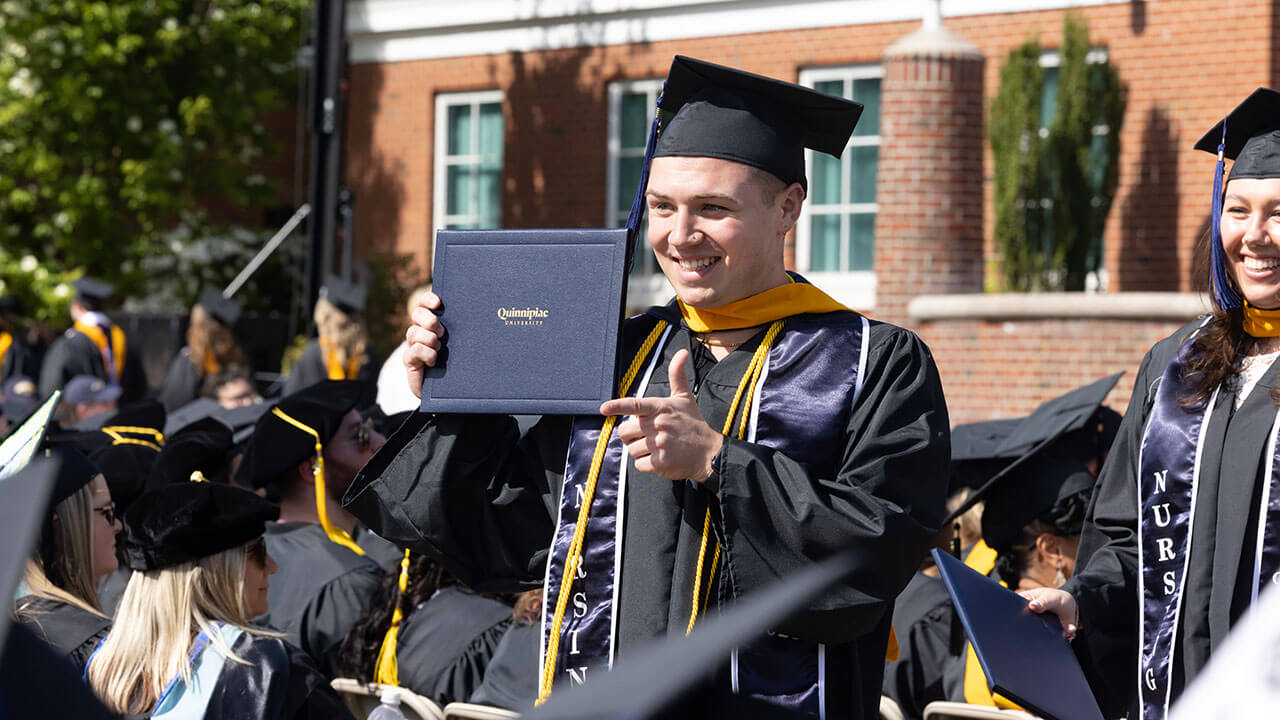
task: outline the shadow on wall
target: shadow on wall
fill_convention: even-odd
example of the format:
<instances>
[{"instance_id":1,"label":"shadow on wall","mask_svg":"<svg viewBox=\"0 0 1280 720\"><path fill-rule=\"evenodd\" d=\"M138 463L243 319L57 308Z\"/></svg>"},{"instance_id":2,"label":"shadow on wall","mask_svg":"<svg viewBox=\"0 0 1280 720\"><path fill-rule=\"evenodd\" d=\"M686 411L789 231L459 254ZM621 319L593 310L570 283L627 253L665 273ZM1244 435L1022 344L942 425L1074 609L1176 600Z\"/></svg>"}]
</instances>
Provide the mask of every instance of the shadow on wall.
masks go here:
<instances>
[{"instance_id":1,"label":"shadow on wall","mask_svg":"<svg viewBox=\"0 0 1280 720\"><path fill-rule=\"evenodd\" d=\"M1178 140L1167 113L1161 105L1153 105L1147 113L1142 135L1138 178L1125 197L1122 207L1120 241L1120 252L1116 255L1118 267L1111 271L1117 288L1126 291L1176 291L1180 289L1179 268L1186 266L1178 256L1177 212L1179 203L1178 190Z\"/></svg>"}]
</instances>

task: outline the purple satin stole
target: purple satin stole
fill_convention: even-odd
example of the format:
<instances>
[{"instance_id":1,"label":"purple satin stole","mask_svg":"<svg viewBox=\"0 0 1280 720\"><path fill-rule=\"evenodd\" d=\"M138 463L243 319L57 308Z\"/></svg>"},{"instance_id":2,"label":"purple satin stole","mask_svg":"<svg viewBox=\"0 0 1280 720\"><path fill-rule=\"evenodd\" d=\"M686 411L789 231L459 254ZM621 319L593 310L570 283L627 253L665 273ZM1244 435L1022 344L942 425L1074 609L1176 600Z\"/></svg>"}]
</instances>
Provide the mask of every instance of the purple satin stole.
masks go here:
<instances>
[{"instance_id":1,"label":"purple satin stole","mask_svg":"<svg viewBox=\"0 0 1280 720\"><path fill-rule=\"evenodd\" d=\"M835 478L844 452L844 430L863 377L867 354L867 319L851 311L790 317L770 351L752 405L747 440L778 450L808 467L815 477ZM555 681L577 684L611 666L616 626L614 614L621 554L617 517L620 494L625 494L626 455L617 437L611 438L597 484L583 549L583 561L562 623ZM824 648L818 644L773 635L736 653L732 665L734 690L820 717L824 716ZM582 416L574 421L557 529L548 564L546 607L557 597L577 513L580 489L585 484L602 419ZM627 327L630 347L624 347L622 358L629 360L653 323L646 322ZM668 336L664 337L647 360L636 391L642 394ZM551 610L544 609L542 654L545 658ZM724 548L726 568L732 561L732 548Z\"/></svg>"},{"instance_id":2,"label":"purple satin stole","mask_svg":"<svg viewBox=\"0 0 1280 720\"><path fill-rule=\"evenodd\" d=\"M1175 641L1192 544L1198 482L1204 432L1221 388L1206 402L1190 407L1181 407L1177 399L1189 391L1182 375L1192 347L1192 338L1188 338L1163 374L1142 441L1139 462L1138 492L1139 522L1139 640L1138 685L1142 720L1164 720L1168 710L1176 652ZM1257 536L1252 597L1256 600L1260 583L1272 582L1280 568L1280 521L1280 495L1277 457L1280 453L1276 440L1280 422L1279 415L1271 432Z\"/></svg>"}]
</instances>

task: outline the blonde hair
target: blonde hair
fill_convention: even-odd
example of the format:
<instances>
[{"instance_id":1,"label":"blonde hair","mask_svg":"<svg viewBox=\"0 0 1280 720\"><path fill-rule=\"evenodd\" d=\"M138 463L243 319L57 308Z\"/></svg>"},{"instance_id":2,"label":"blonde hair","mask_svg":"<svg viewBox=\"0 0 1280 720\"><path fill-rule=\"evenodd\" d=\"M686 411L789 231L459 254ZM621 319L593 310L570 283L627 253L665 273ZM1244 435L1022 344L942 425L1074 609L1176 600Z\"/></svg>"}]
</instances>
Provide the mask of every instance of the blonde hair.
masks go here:
<instances>
[{"instance_id":1,"label":"blonde hair","mask_svg":"<svg viewBox=\"0 0 1280 720\"><path fill-rule=\"evenodd\" d=\"M960 536L962 547L968 547L973 545L982 538L982 516L985 503L982 501L978 501L954 521L960 525ZM949 515L966 502L973 492L968 488L963 488L950 496L946 502L946 507Z\"/></svg>"},{"instance_id":2,"label":"blonde hair","mask_svg":"<svg viewBox=\"0 0 1280 720\"><path fill-rule=\"evenodd\" d=\"M189 351L188 360L199 370L205 372L207 358L211 358L220 369L244 364L243 353L233 334L231 329L216 319L202 306L198 304L192 308L186 340Z\"/></svg>"},{"instance_id":3,"label":"blonde hair","mask_svg":"<svg viewBox=\"0 0 1280 720\"><path fill-rule=\"evenodd\" d=\"M178 675L185 682L190 680L189 653L197 633L203 630L211 643L235 663L248 664L225 645L213 623L220 622L234 625L252 634L271 637L275 635L251 627L243 596L246 553L242 545L196 561L152 571L134 571L120 600L111 631L101 646L87 672L89 684L112 713L132 714L149 712L159 699L169 681Z\"/></svg>"},{"instance_id":4,"label":"blonde hair","mask_svg":"<svg viewBox=\"0 0 1280 720\"><path fill-rule=\"evenodd\" d=\"M92 481L56 505L45 524L40 543L26 564L23 580L32 596L71 605L98 615L103 615L97 593L94 572L93 512ZM35 618L36 613L19 608L15 613Z\"/></svg>"},{"instance_id":5,"label":"blonde hair","mask_svg":"<svg viewBox=\"0 0 1280 720\"><path fill-rule=\"evenodd\" d=\"M313 315L319 337L322 343L331 347L336 351L338 361L345 369L353 358L362 359L366 349L367 337L363 323L357 315L348 315L328 300L320 297L316 303Z\"/></svg>"}]
</instances>

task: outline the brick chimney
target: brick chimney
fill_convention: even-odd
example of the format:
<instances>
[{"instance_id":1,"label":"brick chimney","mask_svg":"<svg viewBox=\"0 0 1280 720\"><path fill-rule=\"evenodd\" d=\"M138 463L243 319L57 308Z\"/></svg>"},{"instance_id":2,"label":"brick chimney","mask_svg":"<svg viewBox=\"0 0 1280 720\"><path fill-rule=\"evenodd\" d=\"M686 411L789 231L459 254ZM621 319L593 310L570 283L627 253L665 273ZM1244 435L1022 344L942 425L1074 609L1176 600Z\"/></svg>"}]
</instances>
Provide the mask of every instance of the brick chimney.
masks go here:
<instances>
[{"instance_id":1,"label":"brick chimney","mask_svg":"<svg viewBox=\"0 0 1280 720\"><path fill-rule=\"evenodd\" d=\"M882 87L881 128L874 269L878 280L874 317L902 325L911 325L905 307L913 297L926 294L977 292L983 291L983 56L977 46L942 26L939 0L932 1L921 28L886 49Z\"/></svg>"}]
</instances>

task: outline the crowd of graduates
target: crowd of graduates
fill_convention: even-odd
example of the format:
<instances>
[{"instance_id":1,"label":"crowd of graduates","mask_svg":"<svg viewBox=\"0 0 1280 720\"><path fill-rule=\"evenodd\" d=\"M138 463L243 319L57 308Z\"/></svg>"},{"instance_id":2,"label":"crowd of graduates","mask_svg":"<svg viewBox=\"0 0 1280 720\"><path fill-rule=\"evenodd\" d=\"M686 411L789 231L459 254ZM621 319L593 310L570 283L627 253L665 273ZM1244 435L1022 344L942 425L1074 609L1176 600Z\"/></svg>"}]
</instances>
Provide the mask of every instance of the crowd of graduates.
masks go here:
<instances>
[{"instance_id":1,"label":"crowd of graduates","mask_svg":"<svg viewBox=\"0 0 1280 720\"><path fill-rule=\"evenodd\" d=\"M476 698L494 706L523 707L533 703L540 593L508 595L474 593L425 556L403 551L365 529L340 504L346 487L412 405L398 356L388 361L381 397L362 324L363 289L332 279L315 308L319 333L269 399L262 398L234 333L240 307L215 292L206 292L191 312L190 331L158 395L124 381L139 369L136 349L104 312L114 288L83 278L72 305L73 327L44 351L42 363L7 330L3 386L4 436L17 431L55 391L60 396L36 455L58 460L55 491L14 601L13 618L74 665L112 715L157 716L205 705L204 717L342 718L350 712L329 685L334 678L395 684L441 705Z\"/></svg>"},{"instance_id":2,"label":"crowd of graduates","mask_svg":"<svg viewBox=\"0 0 1280 720\"><path fill-rule=\"evenodd\" d=\"M184 703L206 703L206 717L344 717L348 710L329 686L334 677L398 685L441 705L464 700L523 711L535 697L542 593L475 593L426 555L404 551L365 528L340 502L353 478L417 404L405 385L400 347L390 355L377 379L359 318L363 289L331 279L315 310L319 333L269 400L261 397L234 332L240 309L235 302L208 290L192 310L187 338L156 398L124 387L138 360L123 334L102 311L114 289L93 280L82 280L72 307L73 326L46 351L37 377L21 374L34 366L29 350L11 342L4 361L3 408L8 430L16 427L54 390L61 396L40 452L60 460L56 490L15 602L14 617L73 664L111 712L124 716L158 715ZM967 504L938 535L937 545L959 553L970 566L1016 589L1060 586L1070 574L1090 492L1118 422L1118 414L1100 406L1115 377L1044 405L1033 417L957 427L953 436L950 509ZM1013 707L988 689L935 569L927 560L898 600L884 682L885 701L914 719L935 699ZM191 677L217 679L198 694L189 688ZM1057 423L1065 403L1075 415Z\"/></svg>"}]
</instances>

